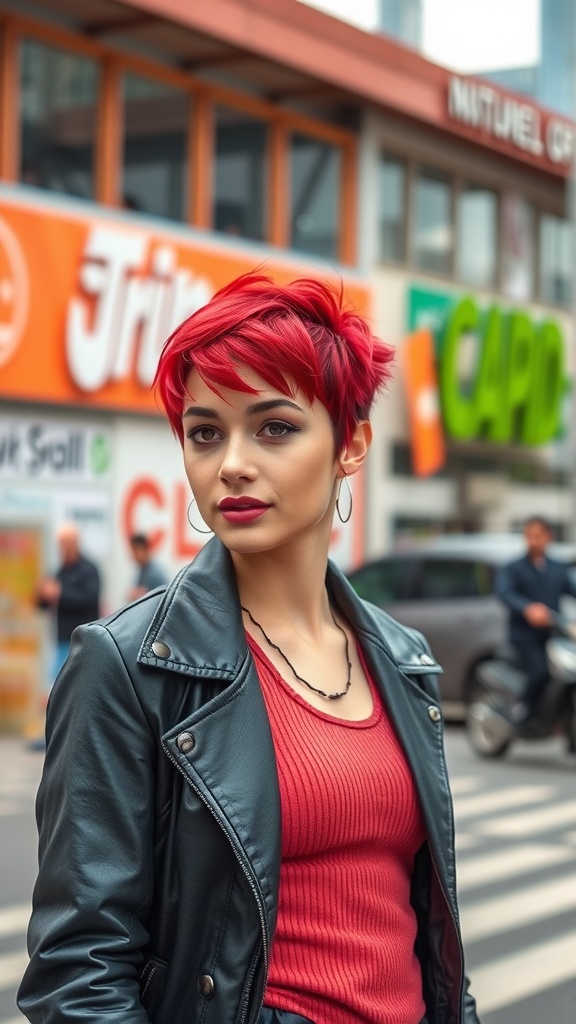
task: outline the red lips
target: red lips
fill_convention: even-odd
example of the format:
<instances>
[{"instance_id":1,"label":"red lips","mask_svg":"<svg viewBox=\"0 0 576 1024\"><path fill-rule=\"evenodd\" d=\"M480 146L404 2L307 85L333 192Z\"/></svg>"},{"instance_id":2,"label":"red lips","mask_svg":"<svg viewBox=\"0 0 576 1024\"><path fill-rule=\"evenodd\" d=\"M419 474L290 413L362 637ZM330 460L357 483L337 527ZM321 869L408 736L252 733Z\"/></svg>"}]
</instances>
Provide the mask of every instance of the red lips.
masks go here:
<instances>
[{"instance_id":1,"label":"red lips","mask_svg":"<svg viewBox=\"0 0 576 1024\"><path fill-rule=\"evenodd\" d=\"M228 522L236 524L246 524L260 518L270 507L270 505L250 496L243 496L239 497L227 497L222 499L218 504L219 511Z\"/></svg>"},{"instance_id":2,"label":"red lips","mask_svg":"<svg viewBox=\"0 0 576 1024\"><path fill-rule=\"evenodd\" d=\"M238 511L242 510L268 508L268 504L250 496L243 496L239 497L226 497L220 500L218 507L220 511Z\"/></svg>"}]
</instances>

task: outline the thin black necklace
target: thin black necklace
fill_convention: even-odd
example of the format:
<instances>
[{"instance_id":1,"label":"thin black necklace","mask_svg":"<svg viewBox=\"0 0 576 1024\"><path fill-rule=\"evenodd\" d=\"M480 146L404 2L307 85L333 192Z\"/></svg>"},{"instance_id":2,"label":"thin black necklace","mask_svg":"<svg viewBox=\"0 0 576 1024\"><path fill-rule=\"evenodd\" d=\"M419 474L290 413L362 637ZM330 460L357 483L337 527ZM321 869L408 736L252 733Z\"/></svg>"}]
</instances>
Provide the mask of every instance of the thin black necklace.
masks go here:
<instances>
[{"instance_id":1,"label":"thin black necklace","mask_svg":"<svg viewBox=\"0 0 576 1024\"><path fill-rule=\"evenodd\" d=\"M342 691L334 693L328 693L314 686L298 674L289 660L280 647L271 640L260 623L253 617L251 613L245 606L241 606L242 610L248 615L252 623L260 630L269 646L278 652L287 664L296 678L309 689L314 692L329 700L335 700L341 698L347 694L351 685L351 677L352 667L349 655L349 648L348 637L345 631L337 622L331 607L330 611L334 624L344 636L345 640L345 649L348 672L346 686Z\"/></svg>"}]
</instances>

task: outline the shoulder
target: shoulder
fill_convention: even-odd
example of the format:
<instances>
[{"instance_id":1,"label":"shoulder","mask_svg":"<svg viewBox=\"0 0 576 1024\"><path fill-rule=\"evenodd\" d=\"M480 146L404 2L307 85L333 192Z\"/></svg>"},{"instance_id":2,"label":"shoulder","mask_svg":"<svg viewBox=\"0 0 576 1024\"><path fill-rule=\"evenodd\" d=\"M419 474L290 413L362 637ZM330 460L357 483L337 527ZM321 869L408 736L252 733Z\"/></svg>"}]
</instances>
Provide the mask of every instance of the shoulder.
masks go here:
<instances>
[{"instance_id":1,"label":"shoulder","mask_svg":"<svg viewBox=\"0 0 576 1024\"><path fill-rule=\"evenodd\" d=\"M546 559L547 566L553 569L553 570L564 574L569 570L570 566L563 562L553 558L547 556Z\"/></svg>"},{"instance_id":2,"label":"shoulder","mask_svg":"<svg viewBox=\"0 0 576 1024\"><path fill-rule=\"evenodd\" d=\"M119 650L131 660L130 655L135 659L166 591L165 585L147 593L135 601L96 621L92 626L102 628L110 637Z\"/></svg>"},{"instance_id":3,"label":"shoulder","mask_svg":"<svg viewBox=\"0 0 576 1024\"><path fill-rule=\"evenodd\" d=\"M507 563L501 567L501 571L512 573L521 572L526 569L529 563L528 557L524 555Z\"/></svg>"},{"instance_id":4,"label":"shoulder","mask_svg":"<svg viewBox=\"0 0 576 1024\"><path fill-rule=\"evenodd\" d=\"M99 571L95 563L90 560L84 556L81 556L79 560L79 565L84 571L89 573L98 575Z\"/></svg>"},{"instance_id":5,"label":"shoulder","mask_svg":"<svg viewBox=\"0 0 576 1024\"><path fill-rule=\"evenodd\" d=\"M431 652L428 642L420 631L402 624L386 612L367 601L362 601L363 604L374 620L384 640L390 648L396 661L400 664L416 662L422 663L422 655L425 655L424 664L431 666Z\"/></svg>"}]
</instances>

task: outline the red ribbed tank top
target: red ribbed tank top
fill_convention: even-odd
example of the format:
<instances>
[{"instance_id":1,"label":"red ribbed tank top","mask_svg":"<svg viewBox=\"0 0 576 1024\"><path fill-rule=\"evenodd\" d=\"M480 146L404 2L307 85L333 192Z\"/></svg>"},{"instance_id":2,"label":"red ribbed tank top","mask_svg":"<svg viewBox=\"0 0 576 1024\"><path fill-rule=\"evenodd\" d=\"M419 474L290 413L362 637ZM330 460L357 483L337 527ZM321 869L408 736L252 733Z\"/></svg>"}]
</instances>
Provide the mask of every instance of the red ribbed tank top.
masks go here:
<instances>
[{"instance_id":1,"label":"red ribbed tank top","mask_svg":"<svg viewBox=\"0 0 576 1024\"><path fill-rule=\"evenodd\" d=\"M415 954L416 918L409 901L413 858L426 837L413 781L404 755L373 682L369 679L374 705L370 718L353 722L337 719L313 708L286 683L258 645L247 636L256 665L271 726L279 780L282 820L282 849L278 915L264 1005L302 1014L318 1024L419 1024L425 1013L420 965Z\"/></svg>"}]
</instances>

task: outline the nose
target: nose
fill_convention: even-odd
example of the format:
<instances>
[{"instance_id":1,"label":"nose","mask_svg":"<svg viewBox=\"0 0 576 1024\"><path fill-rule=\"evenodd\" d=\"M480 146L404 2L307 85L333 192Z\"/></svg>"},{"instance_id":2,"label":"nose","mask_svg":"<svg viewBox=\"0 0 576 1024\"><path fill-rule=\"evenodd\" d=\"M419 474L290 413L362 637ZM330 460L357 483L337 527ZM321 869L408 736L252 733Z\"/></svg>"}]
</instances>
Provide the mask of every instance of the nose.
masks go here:
<instances>
[{"instance_id":1,"label":"nose","mask_svg":"<svg viewBox=\"0 0 576 1024\"><path fill-rule=\"evenodd\" d=\"M254 480L257 474L256 468L250 456L248 440L237 434L232 434L229 438L224 451L219 471L219 477L222 482L233 483L240 480Z\"/></svg>"}]
</instances>

